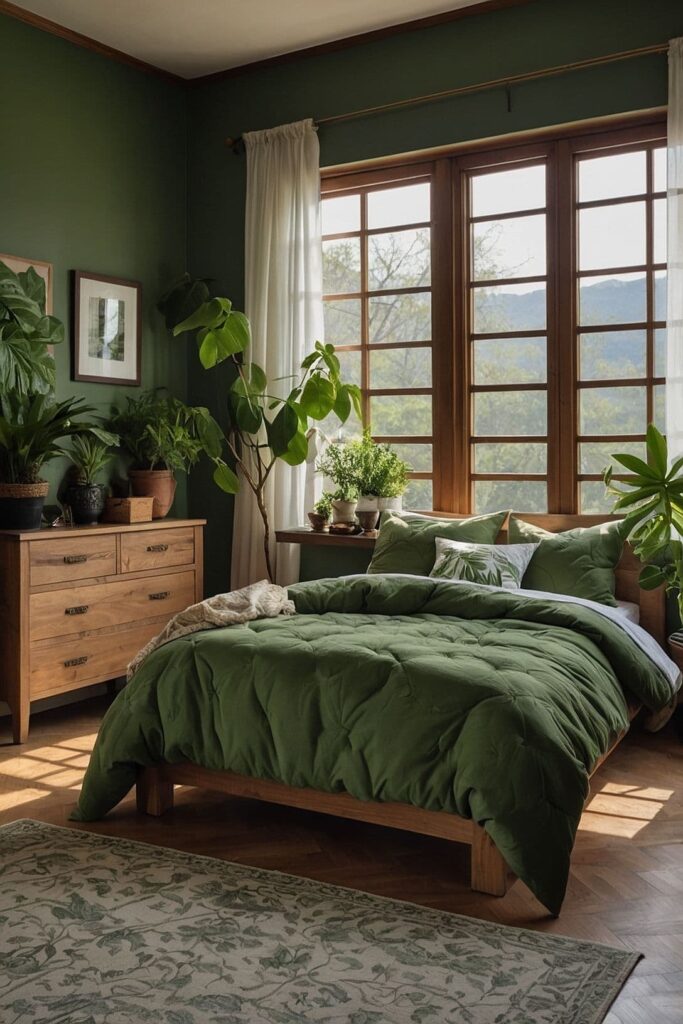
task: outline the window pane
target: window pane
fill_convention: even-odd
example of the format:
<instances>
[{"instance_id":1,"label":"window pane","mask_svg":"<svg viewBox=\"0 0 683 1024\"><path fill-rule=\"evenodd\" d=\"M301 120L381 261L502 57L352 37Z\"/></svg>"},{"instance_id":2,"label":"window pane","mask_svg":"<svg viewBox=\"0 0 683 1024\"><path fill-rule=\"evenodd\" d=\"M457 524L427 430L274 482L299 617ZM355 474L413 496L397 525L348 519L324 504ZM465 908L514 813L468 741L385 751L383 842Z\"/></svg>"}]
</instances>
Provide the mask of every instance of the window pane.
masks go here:
<instances>
[{"instance_id":1,"label":"window pane","mask_svg":"<svg viewBox=\"0 0 683 1024\"><path fill-rule=\"evenodd\" d=\"M579 268L583 270L643 265L646 261L646 207L644 202L579 210Z\"/></svg>"},{"instance_id":2,"label":"window pane","mask_svg":"<svg viewBox=\"0 0 683 1024\"><path fill-rule=\"evenodd\" d=\"M374 343L391 343L413 341L430 341L432 332L431 309L431 293L417 293L415 294L391 295L369 298L369 342Z\"/></svg>"},{"instance_id":3,"label":"window pane","mask_svg":"<svg viewBox=\"0 0 683 1024\"><path fill-rule=\"evenodd\" d=\"M340 372L342 380L346 383L360 384L361 380L361 351L344 351L336 350L335 354L339 360L340 364Z\"/></svg>"},{"instance_id":4,"label":"window pane","mask_svg":"<svg viewBox=\"0 0 683 1024\"><path fill-rule=\"evenodd\" d=\"M662 191L666 191L667 185L667 152L665 147L653 150L654 164L654 191L658 192Z\"/></svg>"},{"instance_id":5,"label":"window pane","mask_svg":"<svg viewBox=\"0 0 683 1024\"><path fill-rule=\"evenodd\" d=\"M539 215L475 223L472 228L473 280L482 280L534 276L546 274L546 215Z\"/></svg>"},{"instance_id":6,"label":"window pane","mask_svg":"<svg viewBox=\"0 0 683 1024\"><path fill-rule=\"evenodd\" d=\"M474 435L479 436L508 435L512 436L545 435L547 430L547 396L545 391L525 391L511 392L474 393Z\"/></svg>"},{"instance_id":7,"label":"window pane","mask_svg":"<svg viewBox=\"0 0 683 1024\"><path fill-rule=\"evenodd\" d=\"M542 513L547 511L547 484L539 481L519 481L475 481L473 487L474 512L482 514L510 508L520 512Z\"/></svg>"},{"instance_id":8,"label":"window pane","mask_svg":"<svg viewBox=\"0 0 683 1024\"><path fill-rule=\"evenodd\" d=\"M655 271L654 278L654 316L656 321L666 321L667 317L667 272L664 270L660 271Z\"/></svg>"},{"instance_id":9,"label":"window pane","mask_svg":"<svg viewBox=\"0 0 683 1024\"><path fill-rule=\"evenodd\" d=\"M544 383L547 378L546 338L509 338L507 339L478 339L473 342L474 384L527 383Z\"/></svg>"},{"instance_id":10,"label":"window pane","mask_svg":"<svg viewBox=\"0 0 683 1024\"><path fill-rule=\"evenodd\" d=\"M316 427L320 430L326 439L333 442L342 441L359 440L362 436L362 425L353 412L343 425L334 413L330 413L323 421L316 423Z\"/></svg>"},{"instance_id":11,"label":"window pane","mask_svg":"<svg viewBox=\"0 0 683 1024\"><path fill-rule=\"evenodd\" d=\"M370 229L394 226L404 224L426 222L430 220L430 184L423 183L397 187L369 193L367 197L368 225Z\"/></svg>"},{"instance_id":12,"label":"window pane","mask_svg":"<svg viewBox=\"0 0 683 1024\"><path fill-rule=\"evenodd\" d=\"M326 342L336 345L344 345L361 344L361 302L357 299L328 301L324 303L324 315L325 337Z\"/></svg>"},{"instance_id":13,"label":"window pane","mask_svg":"<svg viewBox=\"0 0 683 1024\"><path fill-rule=\"evenodd\" d=\"M507 331L536 330L546 329L546 289L544 285L540 286L514 284L472 289L474 314L474 333L497 333Z\"/></svg>"},{"instance_id":14,"label":"window pane","mask_svg":"<svg viewBox=\"0 0 683 1024\"><path fill-rule=\"evenodd\" d=\"M645 274L623 274L606 277L599 276L580 279L579 285L579 299L580 325L585 326L617 323L632 323L645 322L647 314Z\"/></svg>"},{"instance_id":15,"label":"window pane","mask_svg":"<svg viewBox=\"0 0 683 1024\"><path fill-rule=\"evenodd\" d=\"M430 229L424 228L370 236L368 238L368 285L370 290L378 290L430 286Z\"/></svg>"},{"instance_id":16,"label":"window pane","mask_svg":"<svg viewBox=\"0 0 683 1024\"><path fill-rule=\"evenodd\" d=\"M602 481L583 481L580 485L580 512L584 514L612 514L615 498L614 496L608 493Z\"/></svg>"},{"instance_id":17,"label":"window pane","mask_svg":"<svg viewBox=\"0 0 683 1024\"><path fill-rule=\"evenodd\" d=\"M432 435L432 397L428 395L399 395L397 396L379 396L371 398L370 407L371 426L373 434L381 436L386 435Z\"/></svg>"},{"instance_id":18,"label":"window pane","mask_svg":"<svg viewBox=\"0 0 683 1024\"><path fill-rule=\"evenodd\" d=\"M654 394L653 422L661 432L665 432L666 428L666 417L665 398L666 390L665 385L658 385L653 388Z\"/></svg>"},{"instance_id":19,"label":"window pane","mask_svg":"<svg viewBox=\"0 0 683 1024\"><path fill-rule=\"evenodd\" d=\"M667 259L667 223L666 202L665 198L653 201L653 263L666 263Z\"/></svg>"},{"instance_id":20,"label":"window pane","mask_svg":"<svg viewBox=\"0 0 683 1024\"><path fill-rule=\"evenodd\" d=\"M385 388L393 388L430 387L432 382L432 348L410 348L408 349L389 349L384 351L370 350L370 387L374 389Z\"/></svg>"},{"instance_id":21,"label":"window pane","mask_svg":"<svg viewBox=\"0 0 683 1024\"><path fill-rule=\"evenodd\" d=\"M545 473L547 469L547 448L546 444L507 443L493 444L486 443L473 445L474 459L474 473Z\"/></svg>"},{"instance_id":22,"label":"window pane","mask_svg":"<svg viewBox=\"0 0 683 1024\"><path fill-rule=\"evenodd\" d=\"M335 294L355 292L360 291L360 238L323 241L323 294Z\"/></svg>"},{"instance_id":23,"label":"window pane","mask_svg":"<svg viewBox=\"0 0 683 1024\"><path fill-rule=\"evenodd\" d=\"M631 454L644 459L646 455L644 442L607 441L600 443L584 443L580 445L580 474L587 474L602 473L608 465L612 464L616 471L623 472L623 468L617 470L617 464L612 462L611 458L612 454Z\"/></svg>"},{"instance_id":24,"label":"window pane","mask_svg":"<svg viewBox=\"0 0 683 1024\"><path fill-rule=\"evenodd\" d=\"M579 202L585 202L646 193L646 151L643 151L611 155L590 159L580 159L579 164Z\"/></svg>"},{"instance_id":25,"label":"window pane","mask_svg":"<svg viewBox=\"0 0 683 1024\"><path fill-rule=\"evenodd\" d=\"M360 195L351 195L334 198L323 198L321 203L322 231L323 235L354 231L360 230Z\"/></svg>"},{"instance_id":26,"label":"window pane","mask_svg":"<svg viewBox=\"0 0 683 1024\"><path fill-rule=\"evenodd\" d=\"M654 373L656 377L664 377L666 374L667 354L666 350L667 346L667 333L666 329L657 329L654 333L655 346Z\"/></svg>"},{"instance_id":27,"label":"window pane","mask_svg":"<svg viewBox=\"0 0 683 1024\"><path fill-rule=\"evenodd\" d=\"M511 212L519 210L542 208L546 206L545 165L535 166L473 175L471 179L472 215L476 217Z\"/></svg>"},{"instance_id":28,"label":"window pane","mask_svg":"<svg viewBox=\"0 0 683 1024\"><path fill-rule=\"evenodd\" d=\"M421 510L428 511L433 508L433 485L431 480L410 480L403 497L403 506L408 510Z\"/></svg>"},{"instance_id":29,"label":"window pane","mask_svg":"<svg viewBox=\"0 0 683 1024\"><path fill-rule=\"evenodd\" d=\"M593 388L580 390L580 430L583 435L618 434L644 434L646 429L646 387L616 387L614 388Z\"/></svg>"},{"instance_id":30,"label":"window pane","mask_svg":"<svg viewBox=\"0 0 683 1024\"><path fill-rule=\"evenodd\" d=\"M392 450L396 452L408 465L411 472L431 472L432 468L432 444L391 444Z\"/></svg>"},{"instance_id":31,"label":"window pane","mask_svg":"<svg viewBox=\"0 0 683 1024\"><path fill-rule=\"evenodd\" d=\"M611 331L609 332L584 334L580 336L580 380L604 379L613 379L646 376L646 347L647 343L645 331Z\"/></svg>"}]
</instances>

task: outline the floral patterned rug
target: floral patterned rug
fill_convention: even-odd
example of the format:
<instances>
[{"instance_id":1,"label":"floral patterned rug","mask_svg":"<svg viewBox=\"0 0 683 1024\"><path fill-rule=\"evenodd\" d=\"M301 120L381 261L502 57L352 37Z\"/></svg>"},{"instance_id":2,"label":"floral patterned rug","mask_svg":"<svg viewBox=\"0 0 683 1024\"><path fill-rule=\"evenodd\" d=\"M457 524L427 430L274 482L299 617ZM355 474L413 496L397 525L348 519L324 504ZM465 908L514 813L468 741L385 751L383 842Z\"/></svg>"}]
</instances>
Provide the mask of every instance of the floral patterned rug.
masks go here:
<instances>
[{"instance_id":1,"label":"floral patterned rug","mask_svg":"<svg viewBox=\"0 0 683 1024\"><path fill-rule=\"evenodd\" d=\"M22 820L0 828L0 1019L6 1024L295 1024L305 1021L365 1024L598 1024L639 958L637 955L595 944L497 925L294 877L138 843Z\"/></svg>"}]
</instances>

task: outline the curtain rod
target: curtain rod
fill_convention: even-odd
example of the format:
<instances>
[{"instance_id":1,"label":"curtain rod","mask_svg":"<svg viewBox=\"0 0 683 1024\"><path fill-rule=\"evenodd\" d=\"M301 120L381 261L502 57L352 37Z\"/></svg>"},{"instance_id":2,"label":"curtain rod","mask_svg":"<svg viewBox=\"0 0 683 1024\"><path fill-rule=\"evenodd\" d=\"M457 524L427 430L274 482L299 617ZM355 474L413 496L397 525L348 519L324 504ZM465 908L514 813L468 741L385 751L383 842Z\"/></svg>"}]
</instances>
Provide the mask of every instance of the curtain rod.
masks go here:
<instances>
[{"instance_id":1,"label":"curtain rod","mask_svg":"<svg viewBox=\"0 0 683 1024\"><path fill-rule=\"evenodd\" d=\"M386 112L425 104L452 97L499 88L508 90L508 109L510 109L509 89L517 84L563 74L569 72L608 64L648 55L668 53L668 43L662 43L614 53L505 77L463 86L334 115L317 118L315 122L316 127L353 120ZM225 138L225 144L238 153L243 142L243 135Z\"/></svg>"}]
</instances>

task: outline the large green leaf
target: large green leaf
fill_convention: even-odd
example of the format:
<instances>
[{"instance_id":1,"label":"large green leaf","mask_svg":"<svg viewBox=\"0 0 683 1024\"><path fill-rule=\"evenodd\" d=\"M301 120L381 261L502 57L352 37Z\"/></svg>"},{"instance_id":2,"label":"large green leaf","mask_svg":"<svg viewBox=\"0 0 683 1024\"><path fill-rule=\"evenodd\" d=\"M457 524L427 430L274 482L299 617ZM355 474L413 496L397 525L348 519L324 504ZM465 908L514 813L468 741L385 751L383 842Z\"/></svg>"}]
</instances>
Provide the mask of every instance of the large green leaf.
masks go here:
<instances>
[{"instance_id":1,"label":"large green leaf","mask_svg":"<svg viewBox=\"0 0 683 1024\"><path fill-rule=\"evenodd\" d=\"M292 442L300 428L299 417L295 408L288 403L284 403L272 422L266 422L266 427L268 442L274 454L278 457L282 457L288 452Z\"/></svg>"},{"instance_id":2,"label":"large green leaf","mask_svg":"<svg viewBox=\"0 0 683 1024\"><path fill-rule=\"evenodd\" d=\"M213 481L226 493L233 494L239 492L239 479L232 469L222 462L218 462L213 474Z\"/></svg>"},{"instance_id":3,"label":"large green leaf","mask_svg":"<svg viewBox=\"0 0 683 1024\"><path fill-rule=\"evenodd\" d=\"M652 422L647 428L647 447L648 457L657 475L661 477L666 476L668 468L667 445L665 438Z\"/></svg>"},{"instance_id":4,"label":"large green leaf","mask_svg":"<svg viewBox=\"0 0 683 1024\"><path fill-rule=\"evenodd\" d=\"M300 405L306 415L316 420L322 420L332 411L336 396L335 386L319 372L315 372L307 381L300 399Z\"/></svg>"},{"instance_id":5,"label":"large green leaf","mask_svg":"<svg viewBox=\"0 0 683 1024\"><path fill-rule=\"evenodd\" d=\"M663 570L659 566L649 565L643 568L639 577L639 583L641 587L646 590L652 590L656 589L667 582L667 577Z\"/></svg>"},{"instance_id":6,"label":"large green leaf","mask_svg":"<svg viewBox=\"0 0 683 1024\"><path fill-rule=\"evenodd\" d=\"M290 442L286 452L281 457L283 461L292 466L301 464L306 460L308 453L308 440L305 432L300 426L296 433Z\"/></svg>"},{"instance_id":7,"label":"large green leaf","mask_svg":"<svg viewBox=\"0 0 683 1024\"><path fill-rule=\"evenodd\" d=\"M173 328L173 335L177 336L185 331L197 329L204 327L213 328L221 323L231 308L230 300L222 298L214 298L205 302L188 317Z\"/></svg>"}]
</instances>

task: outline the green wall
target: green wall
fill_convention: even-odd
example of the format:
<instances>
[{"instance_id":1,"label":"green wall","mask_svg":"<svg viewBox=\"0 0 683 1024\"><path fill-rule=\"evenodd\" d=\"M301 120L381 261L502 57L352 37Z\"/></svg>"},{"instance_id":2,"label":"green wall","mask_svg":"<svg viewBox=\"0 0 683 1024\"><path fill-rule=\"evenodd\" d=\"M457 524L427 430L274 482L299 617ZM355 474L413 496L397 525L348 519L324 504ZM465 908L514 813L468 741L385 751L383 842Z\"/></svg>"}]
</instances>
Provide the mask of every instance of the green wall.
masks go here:
<instances>
[{"instance_id":1,"label":"green wall","mask_svg":"<svg viewBox=\"0 0 683 1024\"><path fill-rule=\"evenodd\" d=\"M54 269L54 313L69 325L71 313L70 270L79 269L141 281L143 298L142 359L143 386L166 385L182 398L186 396L186 350L169 339L153 304L169 281L184 271L186 252L186 87L108 59L7 17L0 18L0 229L0 252L51 261ZM70 345L68 341L56 350L58 397L80 393L103 413L127 394L140 393L134 388L70 381ZM186 512L186 487L181 479L174 514ZM49 500L54 500L54 485L65 467L55 464L47 470L53 485Z\"/></svg>"},{"instance_id":2,"label":"green wall","mask_svg":"<svg viewBox=\"0 0 683 1024\"><path fill-rule=\"evenodd\" d=\"M536 0L526 5L469 17L445 25L401 34L326 55L303 57L291 62L192 87L189 92L188 211L188 254L191 273L215 278L220 288L239 306L243 299L245 157L236 157L224 146L225 137L310 116L314 118L663 41L683 33L683 4L678 0L650 0L646 3L609 0ZM652 56L517 86L512 91L512 110L508 113L504 91L491 91L320 128L321 162L325 166L662 105L667 101L666 57ZM224 589L228 579L232 520L231 501L218 493L207 477L195 476L189 501L194 514L209 514L207 592ZM215 404L220 402L220 384L189 357L190 399Z\"/></svg>"}]
</instances>

